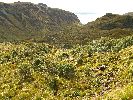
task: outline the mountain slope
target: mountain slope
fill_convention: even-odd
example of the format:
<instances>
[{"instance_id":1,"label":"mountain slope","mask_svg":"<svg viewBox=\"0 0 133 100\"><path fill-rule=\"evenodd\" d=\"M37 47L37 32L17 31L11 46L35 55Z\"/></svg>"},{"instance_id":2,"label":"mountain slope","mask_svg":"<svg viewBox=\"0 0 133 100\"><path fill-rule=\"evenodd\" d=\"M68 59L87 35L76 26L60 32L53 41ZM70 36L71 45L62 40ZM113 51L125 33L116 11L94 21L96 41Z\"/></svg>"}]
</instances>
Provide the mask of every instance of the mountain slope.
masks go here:
<instances>
[{"instance_id":1,"label":"mountain slope","mask_svg":"<svg viewBox=\"0 0 133 100\"><path fill-rule=\"evenodd\" d=\"M47 5L41 3L37 4L35 4L28 2L16 2L14 3L8 4L4 3L0 3L0 39L1 41L5 40L7 41L21 39L25 39L41 37L42 39L46 33L50 33L54 32L55 33L59 32L59 30L68 25L71 25L75 23L79 23L79 20L75 14L59 9L47 7Z\"/></svg>"},{"instance_id":2,"label":"mountain slope","mask_svg":"<svg viewBox=\"0 0 133 100\"><path fill-rule=\"evenodd\" d=\"M81 44L83 45L92 40L94 40L103 37L119 38L124 37L130 35L132 35L133 31L133 15L132 17L130 12L130 14L121 15L109 13L101 17L96 19L95 21L87 23L86 25L82 25L76 15L70 12L55 8L51 8L49 7L45 4L39 3L40 4L35 4L28 2L16 2L14 3L8 4L4 3L0 3L0 42L7 41L13 41L22 40L48 43L54 45L66 47L68 48L76 44Z\"/></svg>"}]
</instances>

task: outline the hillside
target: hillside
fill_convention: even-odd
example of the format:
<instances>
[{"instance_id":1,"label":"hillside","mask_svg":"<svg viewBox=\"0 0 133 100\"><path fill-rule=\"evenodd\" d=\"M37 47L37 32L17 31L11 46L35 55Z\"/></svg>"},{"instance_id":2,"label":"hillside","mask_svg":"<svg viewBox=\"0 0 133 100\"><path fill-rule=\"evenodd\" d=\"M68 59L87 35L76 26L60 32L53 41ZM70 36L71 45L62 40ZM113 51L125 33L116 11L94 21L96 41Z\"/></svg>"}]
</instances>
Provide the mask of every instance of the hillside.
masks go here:
<instances>
[{"instance_id":1,"label":"hillside","mask_svg":"<svg viewBox=\"0 0 133 100\"><path fill-rule=\"evenodd\" d=\"M132 35L133 31L133 16L126 14L128 15L124 14L126 15L121 15L109 13L107 13L107 14L101 17L96 19L95 21L91 22L89 22L85 25L83 27L81 31L81 33L85 36L83 37L87 37L88 39L88 37L92 40L98 38L104 37L119 38L130 35Z\"/></svg>"},{"instance_id":2,"label":"hillside","mask_svg":"<svg viewBox=\"0 0 133 100\"><path fill-rule=\"evenodd\" d=\"M133 98L133 19L132 12L122 15L108 13L92 22L88 22L86 25L82 25L79 20L75 14L68 11L63 10L55 8L51 8L46 5L41 3L35 4L28 2L17 2L8 4L0 2L0 100L132 100Z\"/></svg>"},{"instance_id":3,"label":"hillside","mask_svg":"<svg viewBox=\"0 0 133 100\"><path fill-rule=\"evenodd\" d=\"M133 89L133 81L132 83L133 77L133 36L125 37L120 39L116 39L102 38L99 40L95 40L95 42L91 42L87 45L81 46L77 46L71 49L58 49L50 45L43 43L26 42L12 43L1 43L0 46L0 88L0 100L8 100L6 99L14 100L32 100L30 99L39 100L84 100L82 99L91 100L131 100L133 97L132 91Z\"/></svg>"},{"instance_id":4,"label":"hillside","mask_svg":"<svg viewBox=\"0 0 133 100\"><path fill-rule=\"evenodd\" d=\"M67 43L71 45L80 44L80 45L84 45L91 41L96 39L100 39L102 37L109 37L113 39L118 39L127 36L131 36L133 33L133 16L132 16L128 14L121 15L109 13L107 13L107 14L101 17L96 19L95 21L91 22L89 22L85 25L80 25L82 24L76 25L68 26L64 28L58 33L53 37L55 37L60 35L61 37L58 42L58 39L57 38L58 43ZM60 41L62 42L59 42Z\"/></svg>"},{"instance_id":5,"label":"hillside","mask_svg":"<svg viewBox=\"0 0 133 100\"><path fill-rule=\"evenodd\" d=\"M51 39L50 34L52 34L52 35L58 32L64 27L75 24L75 23L79 23L79 20L76 15L70 12L55 8L51 8L49 7L45 4L39 3L40 4L35 4L28 2L17 2L9 4L4 3L0 3L0 41L9 41L20 40L33 39L37 40L45 38L44 40L45 42L45 39L48 40L48 36L47 38L44 37L49 35L49 36Z\"/></svg>"},{"instance_id":6,"label":"hillside","mask_svg":"<svg viewBox=\"0 0 133 100\"><path fill-rule=\"evenodd\" d=\"M79 20L77 16L73 13L59 9L55 8L51 8L49 7L45 4L39 3L40 4L35 4L28 2L17 2L8 4L0 2L0 42L7 41L19 41L21 40L26 41L43 42L54 45L59 46L67 47L68 48L76 44L81 44L83 45L90 41L94 39L97 39L103 37L120 38L125 36L132 35L133 29L133 16L129 13L122 15L115 14L109 13L101 17L96 19L95 21L87 23L86 25L82 25Z\"/></svg>"}]
</instances>

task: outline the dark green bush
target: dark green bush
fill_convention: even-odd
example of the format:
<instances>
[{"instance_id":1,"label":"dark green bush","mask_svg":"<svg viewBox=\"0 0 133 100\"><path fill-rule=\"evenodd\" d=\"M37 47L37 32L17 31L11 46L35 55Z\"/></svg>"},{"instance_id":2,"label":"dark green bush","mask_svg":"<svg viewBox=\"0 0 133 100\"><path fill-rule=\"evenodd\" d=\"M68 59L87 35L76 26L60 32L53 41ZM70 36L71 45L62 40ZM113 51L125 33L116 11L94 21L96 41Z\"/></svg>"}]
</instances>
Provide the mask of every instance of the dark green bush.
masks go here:
<instances>
[{"instance_id":1,"label":"dark green bush","mask_svg":"<svg viewBox=\"0 0 133 100\"><path fill-rule=\"evenodd\" d=\"M30 82L34 80L34 78L32 76L31 71L29 65L25 64L24 64L19 67L20 83L26 82Z\"/></svg>"},{"instance_id":2,"label":"dark green bush","mask_svg":"<svg viewBox=\"0 0 133 100\"><path fill-rule=\"evenodd\" d=\"M59 88L58 85L58 80L55 78L49 82L49 86L52 91L53 91L54 95L57 95L58 89Z\"/></svg>"},{"instance_id":3,"label":"dark green bush","mask_svg":"<svg viewBox=\"0 0 133 100\"><path fill-rule=\"evenodd\" d=\"M14 50L13 50L11 55L13 58L17 56L19 54Z\"/></svg>"},{"instance_id":4,"label":"dark green bush","mask_svg":"<svg viewBox=\"0 0 133 100\"><path fill-rule=\"evenodd\" d=\"M75 75L75 71L73 66L69 64L60 64L62 65L58 65L58 73L59 77L64 77L62 78L70 79L74 77Z\"/></svg>"}]
</instances>

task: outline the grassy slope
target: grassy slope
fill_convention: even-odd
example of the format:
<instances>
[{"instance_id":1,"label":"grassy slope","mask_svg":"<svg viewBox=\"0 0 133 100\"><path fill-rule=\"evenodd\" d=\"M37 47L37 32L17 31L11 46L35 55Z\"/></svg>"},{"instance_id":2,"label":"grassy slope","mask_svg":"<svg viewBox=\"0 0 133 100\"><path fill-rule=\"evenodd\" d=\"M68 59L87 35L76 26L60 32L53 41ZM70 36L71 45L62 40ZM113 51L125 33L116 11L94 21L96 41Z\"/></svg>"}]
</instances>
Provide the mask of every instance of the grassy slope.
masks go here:
<instances>
[{"instance_id":1,"label":"grassy slope","mask_svg":"<svg viewBox=\"0 0 133 100\"><path fill-rule=\"evenodd\" d=\"M126 38L116 39L102 38L102 39L94 41L84 46L76 46L71 49L56 48L50 45L42 43L32 43L34 42L28 43L24 42L16 43L1 43L0 46L0 99L3 100L7 99L18 100L28 99L27 100L33 99L38 100L42 99L51 100L69 100L73 99L75 100L88 99L86 100L93 99L91 100L98 99L117 99L117 100L121 99L125 100L133 98L132 90L133 84L132 86L133 74L133 37L124 37Z\"/></svg>"}]
</instances>

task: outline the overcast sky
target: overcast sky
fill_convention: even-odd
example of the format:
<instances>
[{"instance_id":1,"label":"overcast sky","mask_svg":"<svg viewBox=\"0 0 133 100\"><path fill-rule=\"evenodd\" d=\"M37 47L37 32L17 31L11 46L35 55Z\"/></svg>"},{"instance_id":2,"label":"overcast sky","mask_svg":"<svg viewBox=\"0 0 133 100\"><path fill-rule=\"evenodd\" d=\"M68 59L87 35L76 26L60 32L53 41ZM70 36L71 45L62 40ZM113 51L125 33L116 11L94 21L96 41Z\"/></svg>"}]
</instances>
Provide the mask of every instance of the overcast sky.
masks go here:
<instances>
[{"instance_id":1,"label":"overcast sky","mask_svg":"<svg viewBox=\"0 0 133 100\"><path fill-rule=\"evenodd\" d=\"M25 2L39 3L43 3L48 5L50 7L56 8L60 8L65 10L70 11L78 15L78 16L82 23L87 23L88 21L92 21L96 19L98 17L102 16L106 13L112 12L111 13L123 14L129 12L133 12L133 0L0 0L0 2L4 2L11 3L18 1Z\"/></svg>"}]
</instances>

